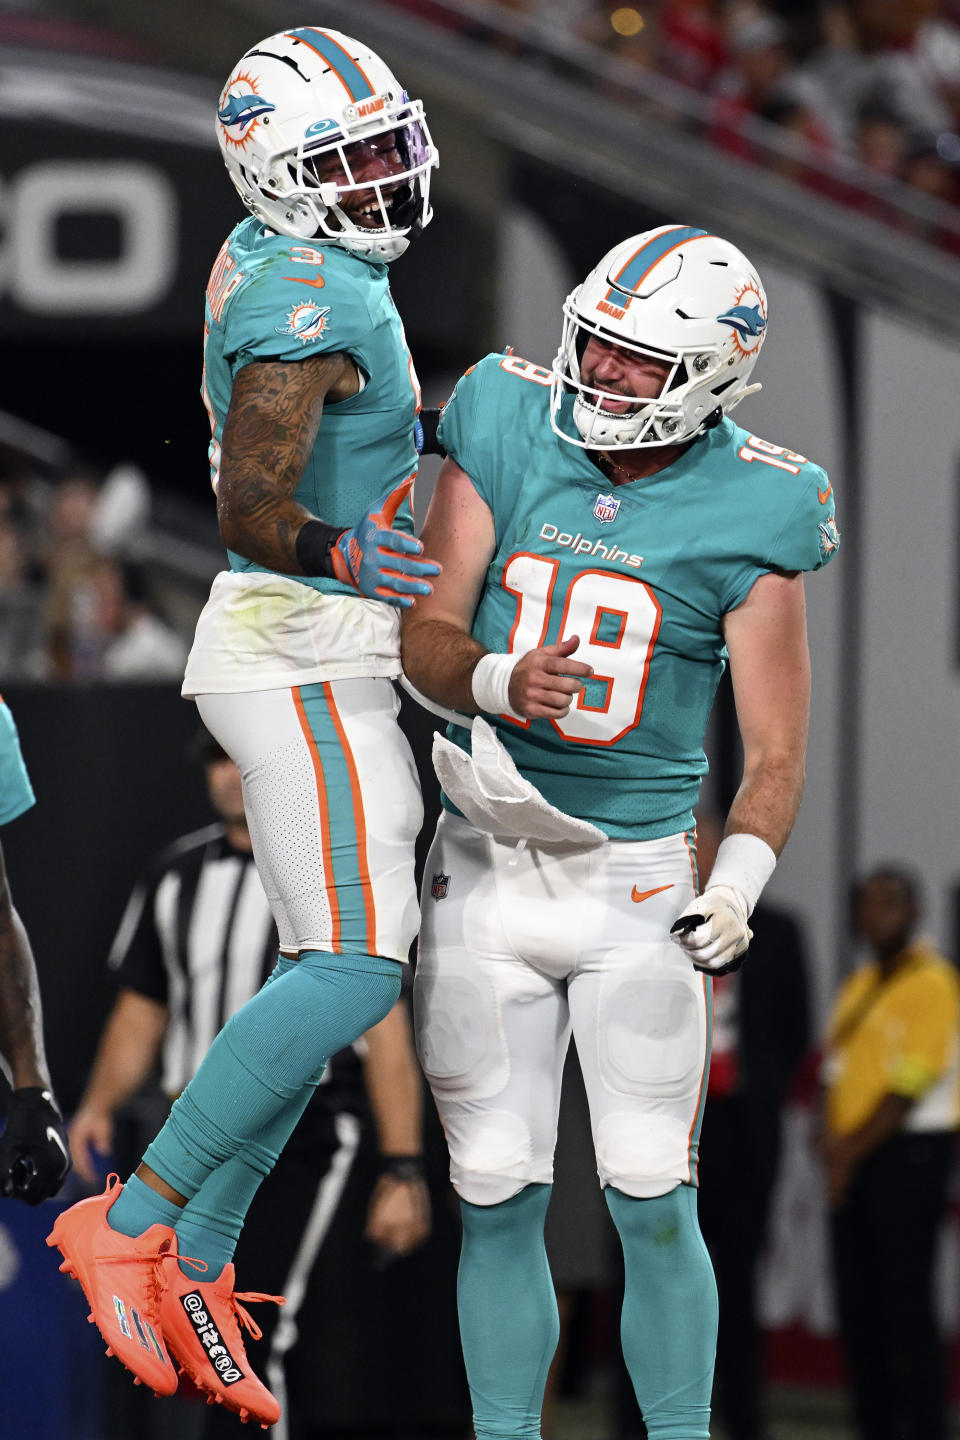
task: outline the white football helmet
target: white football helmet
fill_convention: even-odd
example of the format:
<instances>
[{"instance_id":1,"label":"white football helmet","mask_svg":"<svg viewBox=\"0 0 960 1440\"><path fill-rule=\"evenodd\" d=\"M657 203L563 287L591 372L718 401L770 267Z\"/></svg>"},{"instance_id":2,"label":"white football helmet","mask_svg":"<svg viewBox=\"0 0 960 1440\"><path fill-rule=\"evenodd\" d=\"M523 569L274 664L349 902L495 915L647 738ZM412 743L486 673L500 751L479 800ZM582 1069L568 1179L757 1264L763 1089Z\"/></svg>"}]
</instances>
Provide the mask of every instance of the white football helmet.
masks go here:
<instances>
[{"instance_id":1,"label":"white football helmet","mask_svg":"<svg viewBox=\"0 0 960 1440\"><path fill-rule=\"evenodd\" d=\"M762 387L747 384L765 335L768 305L760 278L744 255L728 242L697 229L674 225L652 229L615 246L564 302L564 330L551 381L551 423L555 433L576 446L608 450L671 445L690 439L715 424L747 395ZM603 407L612 394L585 384L580 365L590 336L669 363L670 369L658 398L616 395L616 401L630 400L630 409L617 413ZM564 396L574 394L573 417L579 440L560 421Z\"/></svg>"},{"instance_id":2,"label":"white football helmet","mask_svg":"<svg viewBox=\"0 0 960 1440\"><path fill-rule=\"evenodd\" d=\"M309 239L322 236L371 261L390 261L404 252L410 241L432 218L429 197L430 171L439 163L419 100L410 100L386 65L372 50L338 31L304 26L274 35L248 51L235 67L219 99L216 124L218 140L230 177L248 209L270 229L293 238ZM400 157L393 172L379 180L357 180L350 162L358 157L358 142L378 142L391 140ZM340 201L362 194L368 202L363 221L351 217Z\"/></svg>"}]
</instances>

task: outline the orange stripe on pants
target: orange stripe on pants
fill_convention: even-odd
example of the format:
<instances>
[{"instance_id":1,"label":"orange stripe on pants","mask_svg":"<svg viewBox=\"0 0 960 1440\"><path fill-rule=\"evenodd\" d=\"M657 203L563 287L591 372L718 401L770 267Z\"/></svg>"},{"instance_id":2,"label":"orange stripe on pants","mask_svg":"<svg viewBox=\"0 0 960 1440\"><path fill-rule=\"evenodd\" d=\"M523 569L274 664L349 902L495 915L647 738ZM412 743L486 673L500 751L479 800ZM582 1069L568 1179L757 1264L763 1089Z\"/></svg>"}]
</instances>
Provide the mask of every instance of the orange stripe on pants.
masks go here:
<instances>
[{"instance_id":1,"label":"orange stripe on pants","mask_svg":"<svg viewBox=\"0 0 960 1440\"><path fill-rule=\"evenodd\" d=\"M357 849L357 866L363 895L366 920L366 952L372 956L378 955L376 932L376 911L372 885L370 880L366 829L361 788L354 758L334 698L331 682L323 682L322 688L337 735L340 742L348 773L352 797Z\"/></svg>"},{"instance_id":2,"label":"orange stripe on pants","mask_svg":"<svg viewBox=\"0 0 960 1440\"><path fill-rule=\"evenodd\" d=\"M332 855L329 807L323 769L315 737L312 732L305 712L301 688L296 686L292 692L297 716L312 760L317 789L321 826L324 881L331 917L331 947L334 952L342 952L340 911L336 890Z\"/></svg>"}]
</instances>

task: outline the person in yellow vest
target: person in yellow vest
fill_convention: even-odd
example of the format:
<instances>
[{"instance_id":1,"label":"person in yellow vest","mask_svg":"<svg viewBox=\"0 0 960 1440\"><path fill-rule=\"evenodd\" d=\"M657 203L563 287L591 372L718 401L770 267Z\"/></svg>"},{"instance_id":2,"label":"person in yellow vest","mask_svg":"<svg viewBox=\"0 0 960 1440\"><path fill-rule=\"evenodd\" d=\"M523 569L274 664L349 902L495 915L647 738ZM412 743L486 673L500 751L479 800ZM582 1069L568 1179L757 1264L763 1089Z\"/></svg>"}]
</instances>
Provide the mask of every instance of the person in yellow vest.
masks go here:
<instances>
[{"instance_id":1,"label":"person in yellow vest","mask_svg":"<svg viewBox=\"0 0 960 1440\"><path fill-rule=\"evenodd\" d=\"M840 1325L847 1354L858 1434L865 1440L940 1440L947 1429L944 1357L932 1290L933 1265L940 1224L945 1213L960 1117L960 980L954 967L927 940L915 938L921 910L918 882L903 869L885 865L857 882L852 897L852 926L873 957L846 980L837 996L827 1028L823 1079L825 1087L822 1148L830 1209L834 1282Z\"/></svg>"}]
</instances>

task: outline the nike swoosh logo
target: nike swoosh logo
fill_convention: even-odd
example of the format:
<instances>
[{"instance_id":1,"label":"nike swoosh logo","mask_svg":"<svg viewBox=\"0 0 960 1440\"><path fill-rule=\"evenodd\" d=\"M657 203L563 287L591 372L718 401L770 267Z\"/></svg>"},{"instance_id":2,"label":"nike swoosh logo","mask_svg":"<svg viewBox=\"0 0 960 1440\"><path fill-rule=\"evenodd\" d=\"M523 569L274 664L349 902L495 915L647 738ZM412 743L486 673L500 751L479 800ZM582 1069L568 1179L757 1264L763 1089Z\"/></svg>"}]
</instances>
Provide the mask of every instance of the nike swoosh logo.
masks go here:
<instances>
[{"instance_id":1,"label":"nike swoosh logo","mask_svg":"<svg viewBox=\"0 0 960 1440\"><path fill-rule=\"evenodd\" d=\"M832 493L832 484L831 482L825 492L818 487L818 498L821 504L825 504Z\"/></svg>"},{"instance_id":2,"label":"nike swoosh logo","mask_svg":"<svg viewBox=\"0 0 960 1440\"><path fill-rule=\"evenodd\" d=\"M635 903L640 903L654 895L674 887L672 883L641 892L637 890L635 885L632 890L631 898Z\"/></svg>"},{"instance_id":3,"label":"nike swoosh logo","mask_svg":"<svg viewBox=\"0 0 960 1440\"><path fill-rule=\"evenodd\" d=\"M69 1156L60 1136L52 1126L46 1126L46 1136L47 1140L55 1144L63 1155L65 1161L69 1164Z\"/></svg>"},{"instance_id":4,"label":"nike swoosh logo","mask_svg":"<svg viewBox=\"0 0 960 1440\"><path fill-rule=\"evenodd\" d=\"M300 276L283 276L282 279L313 288L323 288L325 285L325 279L319 274L312 279L307 278Z\"/></svg>"}]
</instances>

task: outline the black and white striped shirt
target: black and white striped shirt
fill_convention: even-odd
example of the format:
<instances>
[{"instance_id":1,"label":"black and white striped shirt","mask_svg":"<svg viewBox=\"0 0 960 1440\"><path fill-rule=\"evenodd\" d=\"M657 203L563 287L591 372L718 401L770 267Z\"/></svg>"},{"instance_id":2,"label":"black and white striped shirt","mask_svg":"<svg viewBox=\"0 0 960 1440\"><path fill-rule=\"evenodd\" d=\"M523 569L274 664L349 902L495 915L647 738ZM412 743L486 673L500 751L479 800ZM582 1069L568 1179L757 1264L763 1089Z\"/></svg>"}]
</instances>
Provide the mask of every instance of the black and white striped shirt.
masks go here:
<instances>
[{"instance_id":1,"label":"black and white striped shirt","mask_svg":"<svg viewBox=\"0 0 960 1440\"><path fill-rule=\"evenodd\" d=\"M161 1083L168 1094L175 1097L192 1077L223 1023L261 987L277 962L278 942L273 918L251 854L238 851L229 843L223 824L214 824L180 838L160 853L131 894L107 962L121 985L169 1007L169 1021L163 1045ZM322 1090L325 1104L351 1110L363 1105L360 1060L352 1048L339 1053L327 1067Z\"/></svg>"}]
</instances>

